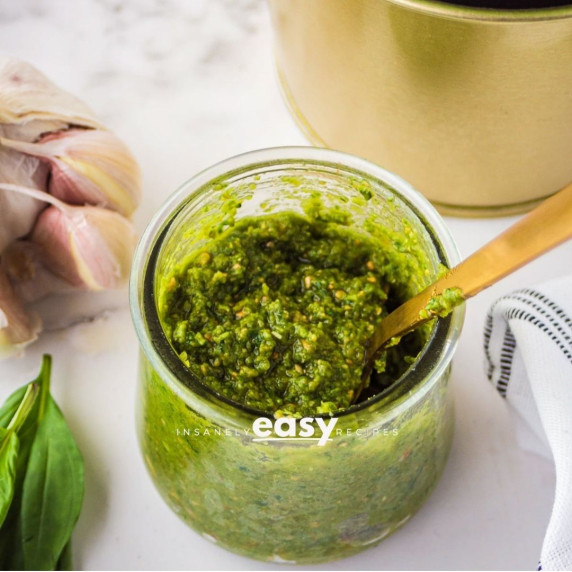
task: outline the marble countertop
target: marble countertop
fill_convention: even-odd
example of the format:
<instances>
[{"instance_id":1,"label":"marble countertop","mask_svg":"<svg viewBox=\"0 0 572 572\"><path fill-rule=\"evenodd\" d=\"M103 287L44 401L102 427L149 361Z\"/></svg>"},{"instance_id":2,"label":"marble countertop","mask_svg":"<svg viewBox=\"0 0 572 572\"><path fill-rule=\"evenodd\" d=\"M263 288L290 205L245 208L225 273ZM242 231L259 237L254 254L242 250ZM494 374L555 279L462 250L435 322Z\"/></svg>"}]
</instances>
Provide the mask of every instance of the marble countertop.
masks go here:
<instances>
[{"instance_id":1,"label":"marble countertop","mask_svg":"<svg viewBox=\"0 0 572 572\"><path fill-rule=\"evenodd\" d=\"M85 100L105 122L126 141L142 165L145 183L143 202L135 217L139 231L171 192L196 172L219 160L244 151L271 146L307 144L282 102L274 67L270 18L263 0L0 0L0 51L30 61L59 84ZM53 391L70 424L86 460L86 498L74 538L76 566L87 569L286 569L236 556L212 544L186 527L163 503L147 475L136 442L134 412L138 347L129 316L126 292L52 299L44 306L48 330L23 358L0 362L0 400L36 375L42 352L54 355ZM553 498L554 472L551 463L519 448L507 407L486 380L483 367L482 330L487 308L500 294L569 272L563 261L572 261L572 244L565 244L468 302L466 321L454 363L452 378L457 413L456 434L451 457L438 488L413 520L382 544L349 559L305 569L535 569ZM464 257L508 226L515 218L469 220L446 218ZM94 313L96 320L83 320Z\"/></svg>"}]
</instances>

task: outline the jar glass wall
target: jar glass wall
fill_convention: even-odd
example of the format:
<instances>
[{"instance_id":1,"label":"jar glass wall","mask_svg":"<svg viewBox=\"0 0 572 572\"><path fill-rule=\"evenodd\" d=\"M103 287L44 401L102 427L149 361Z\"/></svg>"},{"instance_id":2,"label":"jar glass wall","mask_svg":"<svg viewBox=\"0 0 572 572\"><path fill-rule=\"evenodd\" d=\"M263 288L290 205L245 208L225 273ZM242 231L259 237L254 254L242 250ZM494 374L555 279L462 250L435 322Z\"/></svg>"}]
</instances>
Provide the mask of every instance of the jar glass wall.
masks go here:
<instances>
[{"instance_id":1,"label":"jar glass wall","mask_svg":"<svg viewBox=\"0 0 572 572\"><path fill-rule=\"evenodd\" d=\"M366 161L329 150L305 148L276 148L245 154L220 163L191 179L167 201L145 232L136 253L130 293L133 318L141 346L139 381L138 433L145 461L154 483L170 507L195 530L224 547L247 556L268 561L308 563L339 559L374 545L405 523L418 509L434 487L444 467L452 440L453 416L451 397L448 387L451 360L464 315L462 307L436 323L419 358L390 388L335 415L336 423L329 441L319 444L314 440L262 439L253 432L253 424L263 413L238 405L215 393L185 367L165 337L158 309L171 274L205 239L204 228L221 223L231 204L234 218L301 209L302 202L317 190L324 204L351 212L352 225L366 233L372 225L415 233L419 248L410 263L416 270L407 284L411 296L435 279L442 265L451 266L458 262L458 253L440 217L425 199L399 178ZM364 200L364 187L371 196Z\"/></svg>"}]
</instances>

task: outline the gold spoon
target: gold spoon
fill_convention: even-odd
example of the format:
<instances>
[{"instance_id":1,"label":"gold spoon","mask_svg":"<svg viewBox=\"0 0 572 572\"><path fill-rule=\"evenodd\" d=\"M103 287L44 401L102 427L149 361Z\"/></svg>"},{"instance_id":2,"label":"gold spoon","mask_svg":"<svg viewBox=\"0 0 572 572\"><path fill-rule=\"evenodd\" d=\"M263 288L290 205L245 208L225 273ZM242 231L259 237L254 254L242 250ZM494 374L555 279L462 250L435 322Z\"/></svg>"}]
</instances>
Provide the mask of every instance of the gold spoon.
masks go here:
<instances>
[{"instance_id":1,"label":"gold spoon","mask_svg":"<svg viewBox=\"0 0 572 572\"><path fill-rule=\"evenodd\" d=\"M452 269L447 274L401 305L380 322L366 348L361 384L354 398L355 403L370 376L377 355L389 345L393 338L399 338L435 317L435 313L431 313L429 303L448 289L459 289L462 296L458 303L475 295L544 253L572 237L572 183L544 202L497 237Z\"/></svg>"}]
</instances>

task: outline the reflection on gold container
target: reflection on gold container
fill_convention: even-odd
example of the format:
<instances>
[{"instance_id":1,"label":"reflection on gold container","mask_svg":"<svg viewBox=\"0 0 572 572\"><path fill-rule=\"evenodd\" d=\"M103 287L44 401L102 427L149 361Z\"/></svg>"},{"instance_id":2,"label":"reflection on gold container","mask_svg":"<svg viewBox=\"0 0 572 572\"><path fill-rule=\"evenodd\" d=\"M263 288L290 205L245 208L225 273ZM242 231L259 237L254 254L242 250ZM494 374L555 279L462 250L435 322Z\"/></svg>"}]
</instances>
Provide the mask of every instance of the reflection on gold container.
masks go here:
<instances>
[{"instance_id":1,"label":"reflection on gold container","mask_svg":"<svg viewBox=\"0 0 572 572\"><path fill-rule=\"evenodd\" d=\"M507 214L524 211L572 180L572 6L527 10L487 10L421 0L269 0L276 39L277 59L286 100L312 142L361 155L406 178L444 213L474 216Z\"/></svg>"}]
</instances>

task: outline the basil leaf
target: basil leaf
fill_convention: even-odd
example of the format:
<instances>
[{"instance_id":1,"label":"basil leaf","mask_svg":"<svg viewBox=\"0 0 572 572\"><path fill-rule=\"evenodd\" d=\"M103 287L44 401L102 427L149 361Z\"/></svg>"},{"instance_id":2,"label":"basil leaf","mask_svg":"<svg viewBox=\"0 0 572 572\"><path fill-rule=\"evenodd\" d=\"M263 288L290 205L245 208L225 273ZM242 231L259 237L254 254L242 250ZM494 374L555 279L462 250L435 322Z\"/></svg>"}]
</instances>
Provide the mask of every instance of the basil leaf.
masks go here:
<instances>
[{"instance_id":1,"label":"basil leaf","mask_svg":"<svg viewBox=\"0 0 572 572\"><path fill-rule=\"evenodd\" d=\"M8 420L8 415L13 414L6 427L0 427L0 527L2 527L10 509L16 488L16 478L20 449L20 441L18 437L18 432L26 422L34 406L39 393L39 386L34 382L23 388L23 395L20 399L21 391L15 392L16 397L9 400L8 404L4 409L5 419Z\"/></svg>"},{"instance_id":2,"label":"basil leaf","mask_svg":"<svg viewBox=\"0 0 572 572\"><path fill-rule=\"evenodd\" d=\"M49 385L51 370L51 356L44 355L40 372L37 378L28 384L18 389L8 397L0 409L0 427L7 428L9 424L18 424L17 431L21 441L26 438L32 441L38 422L41 417L41 410L45 406L45 402L49 393Z\"/></svg>"},{"instance_id":3,"label":"basil leaf","mask_svg":"<svg viewBox=\"0 0 572 572\"><path fill-rule=\"evenodd\" d=\"M28 443L24 448L20 440L19 452L15 464L15 469L14 490L12 500L4 520L0 529L0 570L23 570L23 563L20 535L20 513L21 495L27 460L27 452L32 444Z\"/></svg>"},{"instance_id":4,"label":"basil leaf","mask_svg":"<svg viewBox=\"0 0 572 572\"><path fill-rule=\"evenodd\" d=\"M44 355L40 373L37 379L12 394L0 409L0 518L0 569L9 570L38 569L72 569L70 540L72 528L78 518L83 496L83 461L62 415L49 393L51 365L51 356ZM5 441L17 438L19 446L12 464L12 456L4 449Z\"/></svg>"},{"instance_id":5,"label":"basil leaf","mask_svg":"<svg viewBox=\"0 0 572 572\"><path fill-rule=\"evenodd\" d=\"M57 563L56 570L63 571L68 571L73 570L73 559L72 555L71 542L68 542L59 558Z\"/></svg>"},{"instance_id":6,"label":"basil leaf","mask_svg":"<svg viewBox=\"0 0 572 572\"><path fill-rule=\"evenodd\" d=\"M34 426L35 414L31 415L36 405L36 401L39 396L41 397L41 388L36 382L32 382L27 386L24 394L14 414L7 427L7 429L12 430L19 434L28 422L31 417L32 423Z\"/></svg>"},{"instance_id":7,"label":"basil leaf","mask_svg":"<svg viewBox=\"0 0 572 572\"><path fill-rule=\"evenodd\" d=\"M21 547L20 515L21 499L24 478L27 468L29 453L35 436L39 406L39 398L43 391L49 391L49 377L47 390L41 387L46 385L45 378L45 365L49 365L49 359L44 358L42 369L38 378L15 392L8 398L0 410L0 423L11 431L15 432L19 442L18 452L15 462L14 488L11 501L0 528L0 569L9 570L18 570L23 568L23 557ZM2 470L0 477L5 475Z\"/></svg>"},{"instance_id":8,"label":"basil leaf","mask_svg":"<svg viewBox=\"0 0 572 572\"><path fill-rule=\"evenodd\" d=\"M26 392L28 385L26 385L17 390L8 397L0 409L0 427L6 428L14 416Z\"/></svg>"},{"instance_id":9,"label":"basil leaf","mask_svg":"<svg viewBox=\"0 0 572 572\"><path fill-rule=\"evenodd\" d=\"M19 441L15 432L11 429L0 428L0 527L2 526L11 505L14 493L16 469L16 464L19 448Z\"/></svg>"},{"instance_id":10,"label":"basil leaf","mask_svg":"<svg viewBox=\"0 0 572 572\"><path fill-rule=\"evenodd\" d=\"M17 454L14 460L14 473L12 497L1 522L0 535L0 570L20 569L24 566L20 548L21 544L19 537L19 516L22 487L29 453L37 424L37 398L39 394L40 386L34 381L11 394L0 409L0 425L4 431L15 433L19 444ZM8 467L0 467L0 479L9 479Z\"/></svg>"},{"instance_id":11,"label":"basil leaf","mask_svg":"<svg viewBox=\"0 0 572 572\"><path fill-rule=\"evenodd\" d=\"M83 460L71 433L59 409L49 394L45 404L41 404L39 412L42 416L31 449L23 486L21 512L22 547L24 560L24 567L29 570L54 570L63 551L70 540L73 528L79 516L82 504L84 485Z\"/></svg>"}]
</instances>

